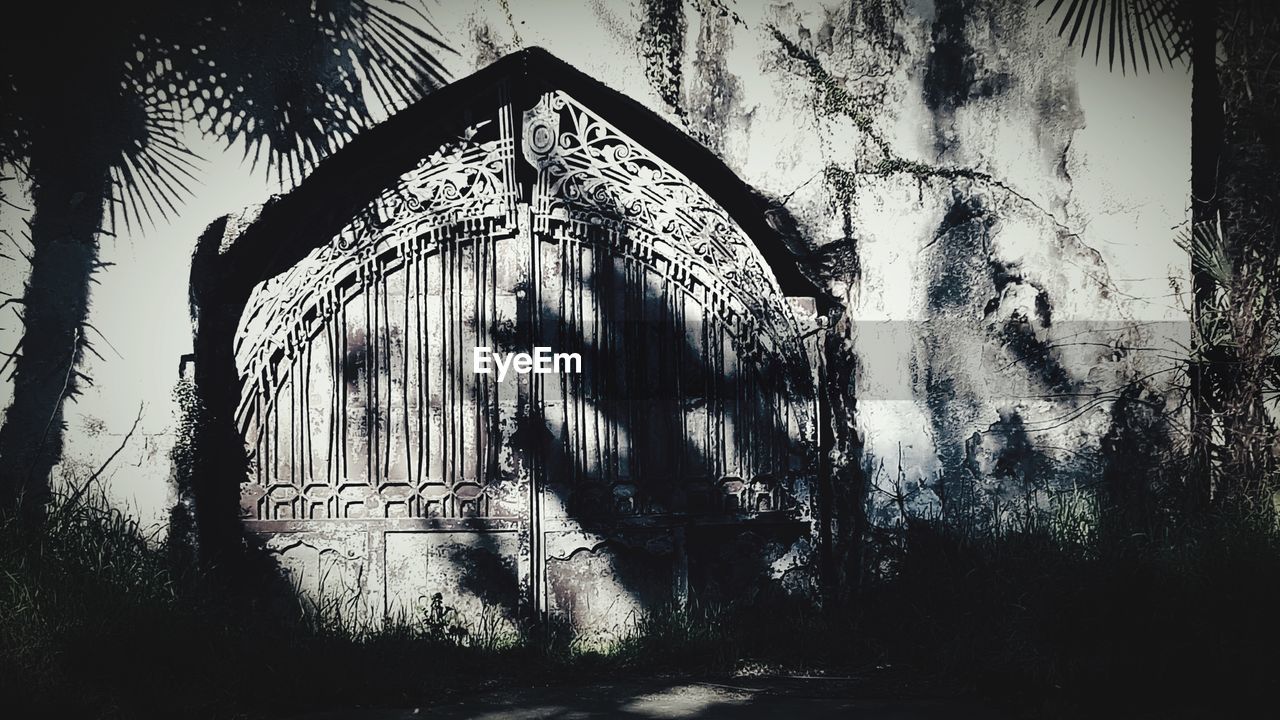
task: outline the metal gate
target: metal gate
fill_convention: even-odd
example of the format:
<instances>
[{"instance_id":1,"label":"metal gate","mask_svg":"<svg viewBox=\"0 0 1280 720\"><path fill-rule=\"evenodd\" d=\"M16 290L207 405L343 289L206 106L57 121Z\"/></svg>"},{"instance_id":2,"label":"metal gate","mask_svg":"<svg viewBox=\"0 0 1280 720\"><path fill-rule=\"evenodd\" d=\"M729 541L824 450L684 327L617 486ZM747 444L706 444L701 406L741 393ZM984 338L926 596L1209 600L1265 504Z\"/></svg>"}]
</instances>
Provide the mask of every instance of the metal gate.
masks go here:
<instances>
[{"instance_id":1,"label":"metal gate","mask_svg":"<svg viewBox=\"0 0 1280 720\"><path fill-rule=\"evenodd\" d=\"M645 610L697 594L734 594L763 578L810 572L815 533L812 491L817 448L815 347L804 347L814 321L810 301L785 297L751 238L709 194L581 101L551 84L513 100L510 80L494 84L489 113L471 117L463 134L440 146L288 270L256 285L240 318L233 351L241 385L236 419L252 468L241 488L242 521L313 603L335 603L350 616L419 618L435 604L470 633L502 631L530 618L561 619L585 633L616 637ZM476 346L507 354L541 347L581 356L581 373L477 374L472 363Z\"/></svg>"}]
</instances>

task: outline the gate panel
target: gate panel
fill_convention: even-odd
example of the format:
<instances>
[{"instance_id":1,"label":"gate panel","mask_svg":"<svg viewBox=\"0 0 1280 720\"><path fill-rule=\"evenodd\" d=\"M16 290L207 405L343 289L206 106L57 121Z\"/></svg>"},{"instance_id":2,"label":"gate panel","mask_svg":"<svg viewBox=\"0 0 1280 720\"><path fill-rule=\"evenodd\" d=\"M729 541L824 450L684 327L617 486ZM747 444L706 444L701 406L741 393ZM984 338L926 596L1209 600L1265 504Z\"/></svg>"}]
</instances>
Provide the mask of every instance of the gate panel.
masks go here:
<instances>
[{"instance_id":1,"label":"gate panel","mask_svg":"<svg viewBox=\"0 0 1280 720\"><path fill-rule=\"evenodd\" d=\"M521 343L515 333L527 248L518 232L511 107L505 101L494 116L477 121L460 140L441 147L384 192L330 242L313 251L289 271L258 286L242 319L235 352L242 382L238 421L250 451L252 478L242 486L242 519L316 606L352 606L375 620L387 614L430 612L431 595L441 593L444 605L456 609L456 624L476 629L514 622L520 585L527 584L528 556L520 557L519 533L528 533L528 478L513 447L521 404L519 384L497 382L472 372L472 349L483 344L506 350ZM328 583L331 565L320 558L342 558L343 583Z\"/></svg>"},{"instance_id":2,"label":"gate panel","mask_svg":"<svg viewBox=\"0 0 1280 720\"><path fill-rule=\"evenodd\" d=\"M803 346L800 322L749 238L706 192L562 91L549 91L524 116L522 155L537 171L532 200L536 344L583 355L582 375L540 377L532 393L549 444L533 462L541 508L538 554L542 605L546 612L600 641L624 635L642 612L725 586L706 574L690 576L690 556L705 557L718 546L749 548L761 533L775 539L778 564L755 564L753 581L767 580L776 567L803 566L815 538L810 498L816 458L816 400L813 365Z\"/></svg>"}]
</instances>

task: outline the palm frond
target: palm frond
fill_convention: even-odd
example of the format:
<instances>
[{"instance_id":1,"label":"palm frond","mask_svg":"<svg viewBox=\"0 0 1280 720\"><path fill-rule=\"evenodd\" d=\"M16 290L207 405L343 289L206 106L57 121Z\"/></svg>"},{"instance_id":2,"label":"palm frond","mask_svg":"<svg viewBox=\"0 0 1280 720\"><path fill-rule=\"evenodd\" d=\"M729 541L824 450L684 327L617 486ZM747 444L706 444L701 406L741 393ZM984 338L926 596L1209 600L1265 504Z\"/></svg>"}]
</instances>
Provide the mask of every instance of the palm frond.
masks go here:
<instances>
[{"instance_id":1,"label":"palm frond","mask_svg":"<svg viewBox=\"0 0 1280 720\"><path fill-rule=\"evenodd\" d=\"M391 111L430 92L445 81L445 70L436 55L448 47L439 39L423 8L404 0L376 5L373 0L284 0L269 3L240 0L232 2L200 2L169 9L152 20L154 31L140 34L136 49L143 84L154 84L200 123L201 129L231 146L242 145L246 157L265 158L281 185L297 179L311 167L373 123L375 115L366 100L366 87L383 110Z\"/></svg>"},{"instance_id":2,"label":"palm frond","mask_svg":"<svg viewBox=\"0 0 1280 720\"><path fill-rule=\"evenodd\" d=\"M1189 25L1187 4L1194 0L1055 0L1046 18L1046 23L1059 19L1058 34L1067 37L1070 45L1079 47L1083 58L1092 47L1095 62L1100 62L1105 44L1109 69L1114 69L1118 60L1122 73L1142 67L1150 73L1152 58L1160 69L1188 56ZM1037 0L1036 7L1045 6L1051 0Z\"/></svg>"},{"instance_id":3,"label":"palm frond","mask_svg":"<svg viewBox=\"0 0 1280 720\"><path fill-rule=\"evenodd\" d=\"M192 185L197 181L195 173L203 159L184 145L181 136L181 123L176 107L152 86L136 83L126 89L124 101L128 106L127 118L123 118L122 139L110 170L112 191L105 224L113 233L120 222L128 229L137 229L177 214L179 206L193 194Z\"/></svg>"},{"instance_id":4,"label":"palm frond","mask_svg":"<svg viewBox=\"0 0 1280 720\"><path fill-rule=\"evenodd\" d=\"M1202 222L1176 236L1176 242L1190 256L1192 273L1207 280L1209 285L1208 296L1198 300L1199 313L1196 319L1196 329L1202 352L1225 348L1239 348L1243 342L1251 342L1255 332L1249 328L1261 328L1271 320L1277 268L1275 257L1246 252L1232 254L1219 222Z\"/></svg>"},{"instance_id":5,"label":"palm frond","mask_svg":"<svg viewBox=\"0 0 1280 720\"><path fill-rule=\"evenodd\" d=\"M1218 223L1204 222L1196 224L1191 230L1183 230L1175 237L1176 243L1190 256L1193 272L1202 273L1218 288L1225 288L1230 284L1232 275L1232 264L1227 252L1226 243Z\"/></svg>"}]
</instances>

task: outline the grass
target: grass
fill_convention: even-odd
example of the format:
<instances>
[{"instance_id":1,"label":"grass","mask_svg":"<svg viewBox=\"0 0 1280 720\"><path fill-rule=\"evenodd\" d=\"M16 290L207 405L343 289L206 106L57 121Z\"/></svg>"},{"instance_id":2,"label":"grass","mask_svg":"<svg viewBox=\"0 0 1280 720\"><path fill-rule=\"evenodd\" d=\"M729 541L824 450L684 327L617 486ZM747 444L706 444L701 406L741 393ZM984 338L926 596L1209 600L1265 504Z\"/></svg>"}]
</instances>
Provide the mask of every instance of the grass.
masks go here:
<instances>
[{"instance_id":1,"label":"grass","mask_svg":"<svg viewBox=\"0 0 1280 720\"><path fill-rule=\"evenodd\" d=\"M1042 527L997 534L958 535L937 524L924 524L908 530L891 575L864 594L862 628L899 662L948 678L978 695L1005 698L1015 707L1040 715L1107 714L1165 717L1181 712L1216 717L1233 704L1255 706L1264 701L1277 665L1280 628L1274 614L1280 600L1280 543L1271 527L1220 516L1194 529L1184 527L1158 538L1105 532L1083 544Z\"/></svg>"},{"instance_id":2,"label":"grass","mask_svg":"<svg viewBox=\"0 0 1280 720\"><path fill-rule=\"evenodd\" d=\"M490 683L548 682L634 674L691 673L700 675L765 672L859 674L888 665L900 691L959 693L994 698L1029 716L1112 714L1167 716L1175 708L1186 715L1264 699L1280 644L1280 543L1269 526L1222 520L1155 539L1097 531L1096 511L1076 499L1042 524L995 531L923 521L875 545L864 585L824 610L777 597L748 606L690 603L686 608L659 608L639 619L634 633L606 647L587 647L562 627L495 642L460 641L448 631L446 607L419 618L398 618L379 628L354 627L330 613L282 613L258 597L231 598L206 574L178 570L182 554L146 536L133 520L91 495L72 504L55 501L45 530L35 538L9 525L0 530L0 694L11 717L277 717L320 709L366 705L410 707Z\"/></svg>"},{"instance_id":3,"label":"grass","mask_svg":"<svg viewBox=\"0 0 1280 720\"><path fill-rule=\"evenodd\" d=\"M423 628L393 623L375 632L331 622L332 618L283 614L253 598L228 598L206 575L178 572L169 561L171 549L148 541L136 523L98 498L88 498L71 507L55 501L46 531L33 539L10 526L4 527L0 559L0 693L14 717L242 717L279 715L376 699L389 704L411 704L427 694L481 676L487 652L432 637Z\"/></svg>"}]
</instances>

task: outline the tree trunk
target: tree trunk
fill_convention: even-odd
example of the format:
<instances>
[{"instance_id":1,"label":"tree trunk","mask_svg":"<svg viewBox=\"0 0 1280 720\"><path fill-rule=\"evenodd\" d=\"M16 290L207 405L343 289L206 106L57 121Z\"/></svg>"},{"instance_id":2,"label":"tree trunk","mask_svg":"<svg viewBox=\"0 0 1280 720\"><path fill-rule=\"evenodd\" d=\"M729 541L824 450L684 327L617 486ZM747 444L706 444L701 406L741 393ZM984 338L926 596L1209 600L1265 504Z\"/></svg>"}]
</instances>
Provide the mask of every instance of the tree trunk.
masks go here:
<instances>
[{"instance_id":1,"label":"tree trunk","mask_svg":"<svg viewBox=\"0 0 1280 720\"><path fill-rule=\"evenodd\" d=\"M1192 155L1191 172L1193 226L1216 220L1218 208L1218 178L1224 131L1224 119L1217 64L1217 11L1213 3L1186 3L1192 16L1191 58L1192 69L1191 130ZM1208 505L1213 492L1214 414L1215 403L1212 396L1218 369L1199 355L1205 348L1198 333L1205 311L1211 307L1215 294L1214 284L1206 272L1192 263L1193 301L1192 305L1193 343L1191 447L1192 451L1191 498L1194 506L1201 509Z\"/></svg>"},{"instance_id":2,"label":"tree trunk","mask_svg":"<svg viewBox=\"0 0 1280 720\"><path fill-rule=\"evenodd\" d=\"M33 147L31 166L35 212L31 226L31 270L22 299L24 331L20 354L15 360L13 396L0 431L0 502L4 513L14 513L25 522L39 520L48 499L50 472L62 453L64 427L63 402L77 393L77 370L85 347L84 328L88 309L89 283L98 255L98 237L110 181L109 168L100 149L91 147L90 137L64 137L52 132Z\"/></svg>"}]
</instances>

